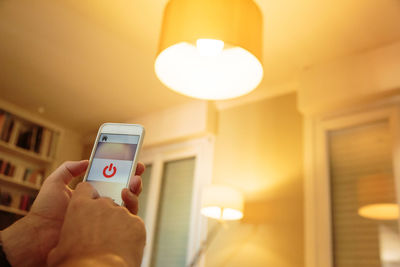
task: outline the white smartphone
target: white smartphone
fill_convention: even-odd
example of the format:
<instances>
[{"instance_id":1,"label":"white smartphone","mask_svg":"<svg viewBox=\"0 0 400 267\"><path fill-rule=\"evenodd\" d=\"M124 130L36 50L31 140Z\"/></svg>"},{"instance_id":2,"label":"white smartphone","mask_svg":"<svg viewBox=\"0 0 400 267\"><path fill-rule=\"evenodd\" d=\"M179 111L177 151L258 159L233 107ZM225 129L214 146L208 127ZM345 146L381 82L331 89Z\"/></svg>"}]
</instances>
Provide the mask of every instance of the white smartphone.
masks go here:
<instances>
[{"instance_id":1,"label":"white smartphone","mask_svg":"<svg viewBox=\"0 0 400 267\"><path fill-rule=\"evenodd\" d=\"M121 194L122 189L129 186L129 181L132 174L136 172L137 159L143 140L145 132L143 126L137 124L105 123L99 129L93 149L90 158L89 165L83 180L90 183L98 192L100 196L109 197L119 205L123 205Z\"/></svg>"}]
</instances>

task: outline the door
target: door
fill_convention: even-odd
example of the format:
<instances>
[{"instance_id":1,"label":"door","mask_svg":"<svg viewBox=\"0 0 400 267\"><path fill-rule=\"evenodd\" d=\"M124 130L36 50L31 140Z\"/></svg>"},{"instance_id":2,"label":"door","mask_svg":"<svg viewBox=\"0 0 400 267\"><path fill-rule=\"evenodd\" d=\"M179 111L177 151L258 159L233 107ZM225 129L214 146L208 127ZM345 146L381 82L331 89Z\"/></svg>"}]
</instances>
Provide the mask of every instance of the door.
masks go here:
<instances>
[{"instance_id":1,"label":"door","mask_svg":"<svg viewBox=\"0 0 400 267\"><path fill-rule=\"evenodd\" d=\"M147 242L142 266L147 267L187 266L198 248L207 231L206 219L200 215L201 190L211 182L213 148L214 140L211 136L177 144L169 145L148 149L144 149L140 159L146 166L146 170L142 177L143 183L143 190L139 200L139 214L145 222L147 233Z\"/></svg>"}]
</instances>

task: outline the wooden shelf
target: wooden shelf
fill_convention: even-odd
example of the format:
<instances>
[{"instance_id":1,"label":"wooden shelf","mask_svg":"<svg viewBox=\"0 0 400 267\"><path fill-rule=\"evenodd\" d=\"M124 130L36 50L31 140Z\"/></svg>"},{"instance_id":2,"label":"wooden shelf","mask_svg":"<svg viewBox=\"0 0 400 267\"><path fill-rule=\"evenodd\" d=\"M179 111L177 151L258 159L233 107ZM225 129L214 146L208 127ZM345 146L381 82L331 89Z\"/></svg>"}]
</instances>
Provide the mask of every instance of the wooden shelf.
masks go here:
<instances>
[{"instance_id":1,"label":"wooden shelf","mask_svg":"<svg viewBox=\"0 0 400 267\"><path fill-rule=\"evenodd\" d=\"M15 180L15 178L6 176L2 174L0 174L0 183L5 183L16 186L21 187L32 190L37 191L41 190L40 189L40 186L34 185L26 182L20 181Z\"/></svg>"},{"instance_id":2,"label":"wooden shelf","mask_svg":"<svg viewBox=\"0 0 400 267\"><path fill-rule=\"evenodd\" d=\"M43 156L31 151L21 148L18 147L9 143L0 140L0 149L2 149L13 154L24 157L42 164L48 164L53 162L53 159L48 157Z\"/></svg>"},{"instance_id":3,"label":"wooden shelf","mask_svg":"<svg viewBox=\"0 0 400 267\"><path fill-rule=\"evenodd\" d=\"M0 158L2 162L8 164L2 167L13 173L16 177L10 177L0 173L0 185L2 193L8 193L12 201L11 206L7 206L0 204L0 211L8 213L1 214L10 222L15 221L17 215L24 216L29 212L19 209L21 204L21 200L31 202L39 192L41 185L32 184L29 179L33 182L35 179L34 175L37 175L36 180L47 174L54 167L55 157L64 130L36 115L31 112L5 102L0 99L0 117L3 122L1 131L2 137L7 139L8 142L0 139ZM32 147L38 148L43 153L37 153ZM27 149L17 146L18 144L32 149ZM24 174L28 177L25 182L22 177Z\"/></svg>"},{"instance_id":4,"label":"wooden shelf","mask_svg":"<svg viewBox=\"0 0 400 267\"><path fill-rule=\"evenodd\" d=\"M3 211L19 215L25 216L28 212L26 211L15 208L2 205L0 205L0 211Z\"/></svg>"}]
</instances>

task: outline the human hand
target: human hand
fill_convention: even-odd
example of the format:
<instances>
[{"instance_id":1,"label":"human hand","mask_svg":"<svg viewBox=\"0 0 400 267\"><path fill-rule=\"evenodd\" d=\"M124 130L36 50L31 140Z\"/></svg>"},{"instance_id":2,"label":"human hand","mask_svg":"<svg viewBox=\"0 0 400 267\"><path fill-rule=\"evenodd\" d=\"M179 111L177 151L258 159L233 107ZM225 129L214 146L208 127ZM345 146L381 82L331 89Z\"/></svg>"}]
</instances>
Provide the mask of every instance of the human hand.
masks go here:
<instances>
[{"instance_id":1,"label":"human hand","mask_svg":"<svg viewBox=\"0 0 400 267\"><path fill-rule=\"evenodd\" d=\"M66 162L53 172L45 181L28 215L18 221L11 226L2 231L1 236L4 250L10 263L14 266L41 266L45 265L48 254L53 247L57 244L65 213L71 198L73 190L68 187L68 183L75 177L86 171L88 164L87 160L76 162ZM130 179L130 190L125 189L121 192L123 200L130 211L136 214L138 209L138 202L137 197L141 191L141 175L144 170L144 164L138 163L136 171L136 175Z\"/></svg>"},{"instance_id":2,"label":"human hand","mask_svg":"<svg viewBox=\"0 0 400 267\"><path fill-rule=\"evenodd\" d=\"M146 238L146 234L143 221L137 216L130 213L126 208L118 206L109 198L100 198L96 190L88 183L80 183L72 196L72 197L66 213L64 223L62 227L58 244L50 253L48 257L48 266L82 266L93 265L112 266L116 265L121 266L140 266Z\"/></svg>"}]
</instances>

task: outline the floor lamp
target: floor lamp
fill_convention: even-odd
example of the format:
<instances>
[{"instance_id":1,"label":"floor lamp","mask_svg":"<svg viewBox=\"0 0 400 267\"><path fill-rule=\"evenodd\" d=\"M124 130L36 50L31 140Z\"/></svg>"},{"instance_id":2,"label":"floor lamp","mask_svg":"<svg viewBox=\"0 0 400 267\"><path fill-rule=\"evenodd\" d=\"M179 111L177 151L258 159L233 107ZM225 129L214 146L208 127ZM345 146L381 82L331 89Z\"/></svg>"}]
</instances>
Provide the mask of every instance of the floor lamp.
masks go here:
<instances>
[{"instance_id":1,"label":"floor lamp","mask_svg":"<svg viewBox=\"0 0 400 267\"><path fill-rule=\"evenodd\" d=\"M201 213L205 216L217 220L218 223L208 232L207 237L202 243L199 249L196 253L191 262L188 266L195 267L198 263L202 254L206 251L210 244L214 239L220 229L222 224L226 221L235 220L239 220L243 217L243 213L244 199L242 193L230 187L217 185L213 185L206 188L202 196L202 204Z\"/></svg>"}]
</instances>

